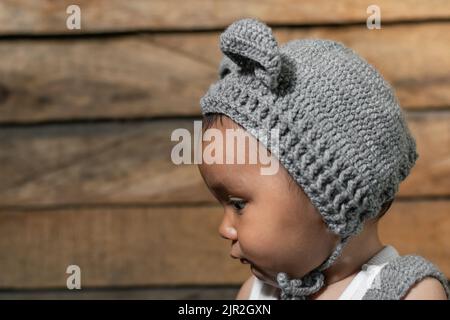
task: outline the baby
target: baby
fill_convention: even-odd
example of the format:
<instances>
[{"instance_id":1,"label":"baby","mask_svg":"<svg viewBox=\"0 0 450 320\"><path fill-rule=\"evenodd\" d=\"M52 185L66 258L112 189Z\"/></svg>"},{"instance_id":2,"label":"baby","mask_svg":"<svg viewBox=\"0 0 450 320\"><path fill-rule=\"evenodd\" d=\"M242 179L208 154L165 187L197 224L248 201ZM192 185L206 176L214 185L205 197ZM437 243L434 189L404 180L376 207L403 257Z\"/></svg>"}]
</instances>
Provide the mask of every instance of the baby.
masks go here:
<instances>
[{"instance_id":1,"label":"baby","mask_svg":"<svg viewBox=\"0 0 450 320\"><path fill-rule=\"evenodd\" d=\"M200 101L203 118L203 134L209 138L202 142L202 156L208 155L213 139L204 134L211 129L222 134L224 146L239 139L257 142L237 146L244 153L245 163L240 163L233 149L222 147L214 151L232 162L203 161L199 166L200 173L211 192L224 207L224 216L219 228L220 235L231 242L231 257L250 265L252 274L239 291L237 299L449 299L450 292L444 275L436 266L422 257L413 255L400 256L394 246L382 245L378 236L378 220L389 208L402 181L407 177L417 158L416 146L391 87L374 68L352 50L337 42L317 39L293 40L280 47L268 26L255 19L242 19L231 24L220 36L220 47L224 55L219 68L219 78ZM274 161L279 161L278 171L264 174L262 160L250 161L252 154L260 154L264 149ZM232 140L226 130L236 132Z\"/></svg>"}]
</instances>

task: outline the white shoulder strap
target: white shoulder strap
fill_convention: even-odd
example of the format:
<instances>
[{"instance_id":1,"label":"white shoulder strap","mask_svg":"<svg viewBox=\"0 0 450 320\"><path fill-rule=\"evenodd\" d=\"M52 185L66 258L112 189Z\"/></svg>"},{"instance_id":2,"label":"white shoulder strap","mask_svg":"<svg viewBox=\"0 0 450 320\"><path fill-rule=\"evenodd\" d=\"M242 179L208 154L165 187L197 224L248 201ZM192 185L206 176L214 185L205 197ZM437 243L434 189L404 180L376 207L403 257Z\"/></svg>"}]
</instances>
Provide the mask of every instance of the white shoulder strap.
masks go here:
<instances>
[{"instance_id":1,"label":"white shoulder strap","mask_svg":"<svg viewBox=\"0 0 450 320\"><path fill-rule=\"evenodd\" d=\"M265 284L265 283L254 276L253 275L254 279L253 284L249 297L249 300L277 300L278 298L278 289L272 286Z\"/></svg>"}]
</instances>

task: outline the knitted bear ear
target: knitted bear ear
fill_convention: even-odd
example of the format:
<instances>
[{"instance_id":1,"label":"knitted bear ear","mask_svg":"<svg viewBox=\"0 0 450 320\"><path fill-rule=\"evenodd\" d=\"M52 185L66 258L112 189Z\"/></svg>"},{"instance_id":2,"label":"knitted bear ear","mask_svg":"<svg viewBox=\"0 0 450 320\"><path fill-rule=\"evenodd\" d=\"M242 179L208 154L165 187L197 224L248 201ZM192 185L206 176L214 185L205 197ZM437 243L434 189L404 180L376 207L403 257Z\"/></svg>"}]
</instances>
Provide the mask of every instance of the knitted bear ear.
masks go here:
<instances>
[{"instance_id":1,"label":"knitted bear ear","mask_svg":"<svg viewBox=\"0 0 450 320\"><path fill-rule=\"evenodd\" d=\"M228 56L223 56L222 60L221 60L218 72L219 76L219 79L222 79L229 74L229 73L234 72L239 70L239 66L234 63Z\"/></svg>"},{"instance_id":2,"label":"knitted bear ear","mask_svg":"<svg viewBox=\"0 0 450 320\"><path fill-rule=\"evenodd\" d=\"M224 54L243 70L253 70L256 77L260 79L264 84L273 90L278 84L278 79L281 68L281 59L277 42L272 33L272 30L265 24L255 19L248 18L239 20L231 24L220 36L220 49ZM222 71L226 70L225 66Z\"/></svg>"}]
</instances>

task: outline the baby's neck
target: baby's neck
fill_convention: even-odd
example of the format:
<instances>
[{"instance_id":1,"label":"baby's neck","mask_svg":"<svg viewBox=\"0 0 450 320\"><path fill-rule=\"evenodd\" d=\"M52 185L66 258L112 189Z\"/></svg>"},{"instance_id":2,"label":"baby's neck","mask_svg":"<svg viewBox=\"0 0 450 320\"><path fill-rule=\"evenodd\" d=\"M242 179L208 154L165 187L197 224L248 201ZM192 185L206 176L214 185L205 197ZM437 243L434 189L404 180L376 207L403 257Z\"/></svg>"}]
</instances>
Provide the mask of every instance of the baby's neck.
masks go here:
<instances>
[{"instance_id":1,"label":"baby's neck","mask_svg":"<svg viewBox=\"0 0 450 320\"><path fill-rule=\"evenodd\" d=\"M337 299L360 270L362 265L381 250L382 250L384 246L380 241L378 235L378 223L371 221L366 224L364 230L359 234L350 239L346 246L344 248L341 255L335 263L331 267L324 271L326 282L325 286L318 292L310 297L312 299Z\"/></svg>"}]
</instances>

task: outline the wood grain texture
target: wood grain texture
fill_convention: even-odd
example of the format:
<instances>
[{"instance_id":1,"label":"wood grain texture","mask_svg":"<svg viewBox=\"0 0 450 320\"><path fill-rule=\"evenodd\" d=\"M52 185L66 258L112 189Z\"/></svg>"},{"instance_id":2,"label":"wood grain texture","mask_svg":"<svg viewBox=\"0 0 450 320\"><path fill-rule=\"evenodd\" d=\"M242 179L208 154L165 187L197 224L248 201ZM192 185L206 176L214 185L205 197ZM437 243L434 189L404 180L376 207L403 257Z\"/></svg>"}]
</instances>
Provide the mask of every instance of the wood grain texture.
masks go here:
<instances>
[{"instance_id":1,"label":"wood grain texture","mask_svg":"<svg viewBox=\"0 0 450 320\"><path fill-rule=\"evenodd\" d=\"M380 237L383 242L391 244L398 250L401 255L412 254L416 254L421 255L431 261L450 279L450 201L446 200L437 200L435 201L394 201L393 205L386 215L380 221Z\"/></svg>"},{"instance_id":2,"label":"wood grain texture","mask_svg":"<svg viewBox=\"0 0 450 320\"><path fill-rule=\"evenodd\" d=\"M248 268L229 257L230 243L220 237L218 231L223 209L217 206L205 207L129 208L102 208L30 211L0 211L0 263L2 270L0 277L0 288L20 289L41 288L64 288L67 276L64 272L69 264L76 264L81 267L82 287L134 286L169 285L239 285L249 276ZM389 212L381 221L381 240L397 248L401 254L416 253L428 258L450 276L450 240L448 230L450 226L450 201L414 201L402 202L396 201Z\"/></svg>"},{"instance_id":3,"label":"wood grain texture","mask_svg":"<svg viewBox=\"0 0 450 320\"><path fill-rule=\"evenodd\" d=\"M195 164L176 166L171 162L170 153L176 142L170 142L170 135L175 128L186 128L192 133L192 119L200 116L199 99L216 78L221 54L218 45L219 35L226 26L239 18L254 17L269 23L280 46L293 39L322 38L343 42L375 66L395 90L418 146L419 158L409 177L401 184L397 199L379 224L382 243L394 245L401 254L419 254L432 261L450 278L450 78L450 1L381 0L376 3L381 9L382 30L369 30L366 26L368 0L270 0L266 1L210 0L167 1L157 0L81 0L76 2L81 8L81 30L67 30L66 25L68 0L2 0L0 4L0 229L0 299L233 299L240 285L249 275L248 268L229 258L230 244L218 235L222 210L207 189ZM82 268L82 293L66 290L66 267L75 263Z\"/></svg>"},{"instance_id":4,"label":"wood grain texture","mask_svg":"<svg viewBox=\"0 0 450 320\"><path fill-rule=\"evenodd\" d=\"M240 285L232 286L185 286L177 287L171 286L165 287L117 288L94 288L96 289L84 288L77 290L58 289L52 290L0 290L0 300L89 300L174 300L234 300L239 291Z\"/></svg>"},{"instance_id":5,"label":"wood grain texture","mask_svg":"<svg viewBox=\"0 0 450 320\"><path fill-rule=\"evenodd\" d=\"M450 189L450 113L444 112L431 112L429 113L411 113L408 117L408 124L416 140L419 157L413 170L411 175L407 177L403 184L400 188L404 196L427 195L429 190L433 195L449 195ZM430 190L436 190L436 193Z\"/></svg>"},{"instance_id":6,"label":"wood grain texture","mask_svg":"<svg viewBox=\"0 0 450 320\"><path fill-rule=\"evenodd\" d=\"M193 129L193 120L161 120L135 123L97 123L93 124L61 125L0 129L0 162L4 173L0 182L0 207L17 206L55 206L97 204L176 204L215 203L216 201L208 190L200 175L196 164L175 165L171 159L172 148L180 142L171 140L171 133L178 128L187 128L194 140ZM438 112L426 114L407 114L408 122L418 146L419 158L411 173L400 186L399 196L409 197L422 196L449 196L450 184L448 177L450 173L450 112Z\"/></svg>"},{"instance_id":7,"label":"wood grain texture","mask_svg":"<svg viewBox=\"0 0 450 320\"><path fill-rule=\"evenodd\" d=\"M32 211L25 212L10 211L0 213L0 263L2 270L0 277L0 287L16 288L65 287L67 278L66 269L68 265L75 264L81 268L82 283L85 287L118 286L171 285L213 284L236 284L249 276L249 269L228 256L230 247L218 234L219 221L221 217L219 208L192 208L174 207L172 208L67 210L42 212Z\"/></svg>"},{"instance_id":8,"label":"wood grain texture","mask_svg":"<svg viewBox=\"0 0 450 320\"><path fill-rule=\"evenodd\" d=\"M176 0L171 1L155 0L150 1L144 0L79 0L75 3L81 7L81 33L139 30L156 30L173 29L182 30L214 28L221 28L240 18L249 17L259 18L271 24L299 24L304 25L333 23L340 24L354 22L365 24L370 14L366 10L374 2L369 0L305 0L299 1L285 0L253 1L225 0L190 0L186 1ZM75 2L68 0L5 0L0 3L0 34L45 34L75 33L66 28L66 8ZM417 1L413 0L392 1L387 0L379 0L375 3L380 7L382 22L405 20L422 20L450 18L450 5L448 1L442 0Z\"/></svg>"},{"instance_id":9,"label":"wood grain texture","mask_svg":"<svg viewBox=\"0 0 450 320\"><path fill-rule=\"evenodd\" d=\"M18 122L104 118L135 118L147 116L181 116L201 113L197 102L213 76L212 71L213 67L193 56L155 44L151 36L139 36L127 38L51 41L4 41L0 47L0 54L9 53L7 59L0 63L0 103L2 111L1 121ZM185 41L193 38L189 35Z\"/></svg>"},{"instance_id":10,"label":"wood grain texture","mask_svg":"<svg viewBox=\"0 0 450 320\"><path fill-rule=\"evenodd\" d=\"M218 47L219 32L201 33L168 33L111 37L46 40L2 40L0 47L0 122L32 122L111 118L130 118L172 116L200 115L199 99L217 78L217 69L222 55ZM301 29L278 28L273 31L281 45L290 40L311 37L327 38L342 42L352 48L376 67L393 86L403 109L446 108L450 107L450 55L450 23L425 23L427 24L388 26L380 30L371 30L357 26L334 28L321 27Z\"/></svg>"},{"instance_id":11,"label":"wood grain texture","mask_svg":"<svg viewBox=\"0 0 450 320\"><path fill-rule=\"evenodd\" d=\"M13 128L0 130L0 141L5 144L0 150L0 162L5 173L0 199L1 205L34 205L95 204L110 203L121 204L176 203L214 202L201 178L196 164L176 165L171 161L171 148L179 142L171 140L171 132L178 128L187 128L192 130L193 125L192 121L182 120L148 122L147 123L85 124L65 126L52 126L40 129L34 128L17 129Z\"/></svg>"}]
</instances>

